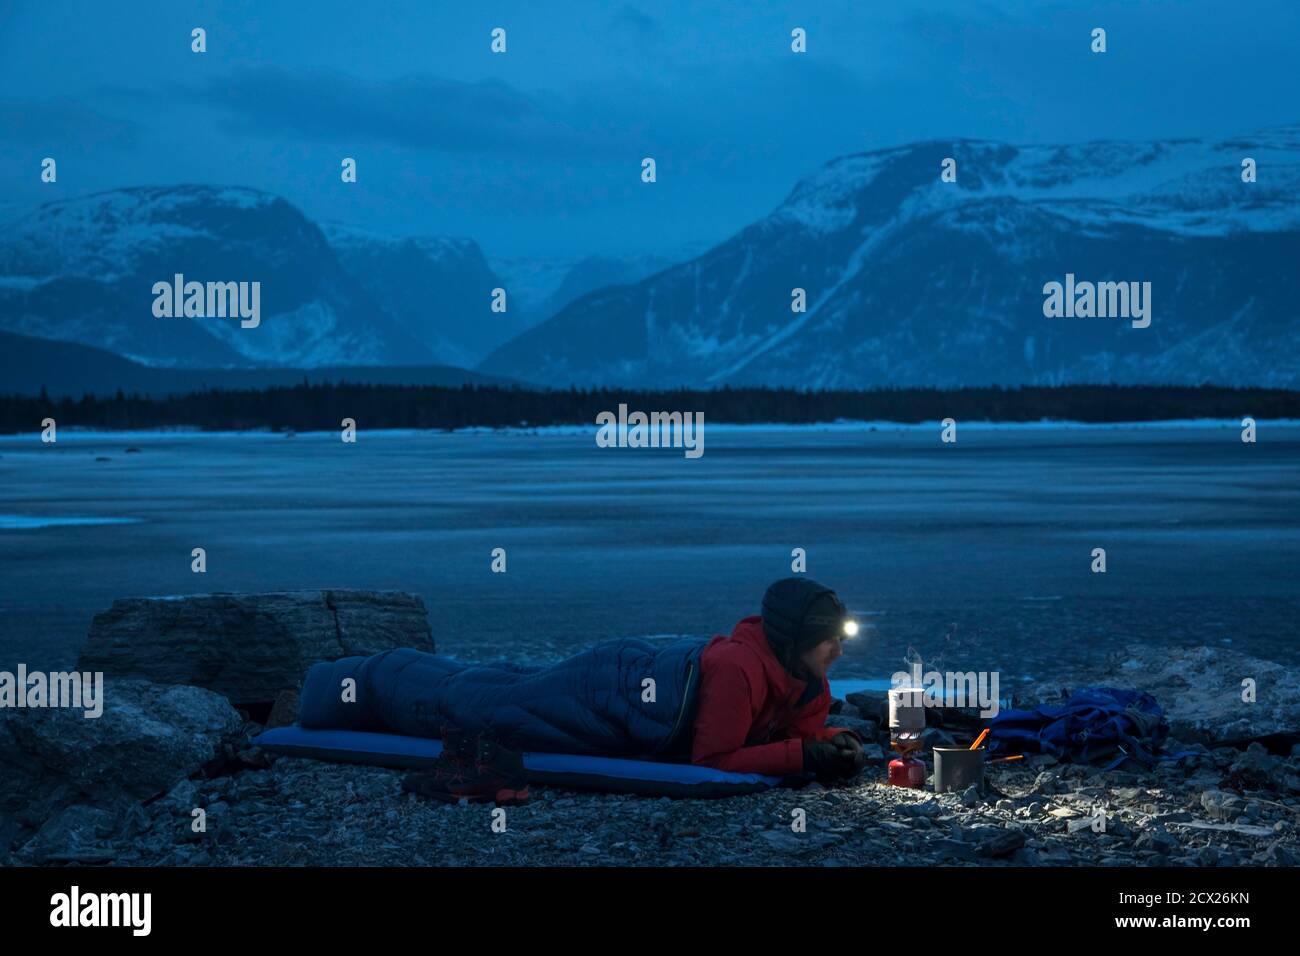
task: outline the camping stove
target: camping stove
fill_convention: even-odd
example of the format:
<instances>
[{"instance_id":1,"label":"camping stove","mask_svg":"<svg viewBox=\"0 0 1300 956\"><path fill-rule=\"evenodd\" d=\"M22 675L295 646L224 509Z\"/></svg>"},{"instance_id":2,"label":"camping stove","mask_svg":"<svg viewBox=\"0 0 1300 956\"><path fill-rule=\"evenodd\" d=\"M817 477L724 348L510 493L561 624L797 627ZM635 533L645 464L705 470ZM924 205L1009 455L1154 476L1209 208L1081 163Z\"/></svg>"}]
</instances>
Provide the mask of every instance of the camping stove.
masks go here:
<instances>
[{"instance_id":1,"label":"camping stove","mask_svg":"<svg viewBox=\"0 0 1300 956\"><path fill-rule=\"evenodd\" d=\"M888 784L919 789L924 787L926 772L925 764L912 754L921 748L925 723L924 700L923 691L919 688L893 688L888 693L890 739L892 748L899 753L898 757L891 761L888 768Z\"/></svg>"}]
</instances>

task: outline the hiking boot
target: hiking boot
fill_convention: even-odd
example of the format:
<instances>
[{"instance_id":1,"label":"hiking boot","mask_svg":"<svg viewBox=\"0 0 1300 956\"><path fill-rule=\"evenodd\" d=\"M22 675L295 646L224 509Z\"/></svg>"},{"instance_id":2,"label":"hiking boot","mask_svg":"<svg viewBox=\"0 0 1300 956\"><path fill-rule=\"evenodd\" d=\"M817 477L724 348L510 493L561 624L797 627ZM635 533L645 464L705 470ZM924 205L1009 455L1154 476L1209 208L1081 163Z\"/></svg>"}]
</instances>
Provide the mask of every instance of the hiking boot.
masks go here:
<instances>
[{"instance_id":1,"label":"hiking boot","mask_svg":"<svg viewBox=\"0 0 1300 956\"><path fill-rule=\"evenodd\" d=\"M442 748L441 752L428 769L411 773L404 778L402 784L402 790L446 802L457 802L461 799L474 799L476 795L471 782L476 754L476 737L461 729L444 724L440 729Z\"/></svg>"},{"instance_id":2,"label":"hiking boot","mask_svg":"<svg viewBox=\"0 0 1300 956\"><path fill-rule=\"evenodd\" d=\"M409 774L402 782L402 790L446 802L495 802L501 805L518 805L529 800L523 773L522 756L499 745L485 737L473 735L451 728L445 728L442 753L431 770Z\"/></svg>"},{"instance_id":3,"label":"hiking boot","mask_svg":"<svg viewBox=\"0 0 1300 956\"><path fill-rule=\"evenodd\" d=\"M518 805L528 802L529 796L521 753L507 748L486 736L478 738L475 770L482 778L493 782L496 787L495 802L499 805Z\"/></svg>"},{"instance_id":4,"label":"hiking boot","mask_svg":"<svg viewBox=\"0 0 1300 956\"><path fill-rule=\"evenodd\" d=\"M441 729L441 737L443 748L437 762L443 764L454 763L466 768L471 767L475 762L477 737L462 729L449 725L443 725Z\"/></svg>"}]
</instances>

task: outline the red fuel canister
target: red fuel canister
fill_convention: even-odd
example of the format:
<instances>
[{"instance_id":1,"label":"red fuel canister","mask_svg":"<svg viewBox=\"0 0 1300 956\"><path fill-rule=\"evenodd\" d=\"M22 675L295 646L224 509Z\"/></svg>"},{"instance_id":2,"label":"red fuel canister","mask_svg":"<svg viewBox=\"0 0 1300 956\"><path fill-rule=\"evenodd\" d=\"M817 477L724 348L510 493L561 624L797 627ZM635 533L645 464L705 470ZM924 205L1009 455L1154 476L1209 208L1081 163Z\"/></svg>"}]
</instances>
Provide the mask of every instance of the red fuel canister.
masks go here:
<instances>
[{"instance_id":1,"label":"red fuel canister","mask_svg":"<svg viewBox=\"0 0 1300 956\"><path fill-rule=\"evenodd\" d=\"M924 788L926 769L924 762L914 757L901 755L890 762L888 766L888 781L890 785L919 789Z\"/></svg>"}]
</instances>

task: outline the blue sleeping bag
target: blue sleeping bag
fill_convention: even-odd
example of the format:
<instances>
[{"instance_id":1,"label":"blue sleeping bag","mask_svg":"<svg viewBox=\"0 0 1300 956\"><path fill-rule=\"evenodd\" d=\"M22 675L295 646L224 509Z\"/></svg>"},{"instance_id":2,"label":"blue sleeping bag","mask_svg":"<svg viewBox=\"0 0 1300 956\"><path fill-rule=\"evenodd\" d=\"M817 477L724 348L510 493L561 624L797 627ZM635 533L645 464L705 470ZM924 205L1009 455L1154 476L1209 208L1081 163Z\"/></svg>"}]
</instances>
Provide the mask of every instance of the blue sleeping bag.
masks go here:
<instances>
[{"instance_id":1,"label":"blue sleeping bag","mask_svg":"<svg viewBox=\"0 0 1300 956\"><path fill-rule=\"evenodd\" d=\"M694 638L660 646L637 638L606 641L555 664L543 667L523 666L507 662L469 663L410 649L395 649L368 657L350 657L311 666L301 692L299 725L306 730L364 731L436 739L448 723L472 733L487 733L513 750L603 756L679 756L689 752L699 680L699 658L706 641Z\"/></svg>"}]
</instances>

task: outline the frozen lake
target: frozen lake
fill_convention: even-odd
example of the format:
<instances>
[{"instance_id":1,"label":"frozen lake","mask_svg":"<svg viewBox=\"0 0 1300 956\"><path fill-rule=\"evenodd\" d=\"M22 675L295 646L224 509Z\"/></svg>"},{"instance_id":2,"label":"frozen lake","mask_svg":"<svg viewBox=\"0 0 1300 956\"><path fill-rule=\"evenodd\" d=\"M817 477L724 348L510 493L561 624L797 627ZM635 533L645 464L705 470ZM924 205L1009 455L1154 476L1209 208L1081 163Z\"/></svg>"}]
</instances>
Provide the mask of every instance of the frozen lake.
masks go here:
<instances>
[{"instance_id":1,"label":"frozen lake","mask_svg":"<svg viewBox=\"0 0 1300 956\"><path fill-rule=\"evenodd\" d=\"M0 437L0 669L71 666L94 614L122 596L323 587L402 588L424 596L440 651L463 656L542 660L612 635L716 634L757 609L766 584L789 573L792 548L807 549L808 574L836 588L866 625L834 676L882 677L900 668L909 645L960 669L1001 670L1005 682L1023 675L1049 676L1133 642L1225 645L1273 659L1299 661L1300 426L1262 423L1258 444L1242 444L1237 427L962 427L956 445L940 445L937 427L707 428L706 454L690 461L678 449L597 449L593 428L546 433L361 432L354 446L329 435L61 434L57 445L42 445L37 435ZM1106 548L1108 573L1090 573L1090 551ZM507 549L508 573L490 573L491 550ZM207 549L207 574L190 572L194 547Z\"/></svg>"}]
</instances>

